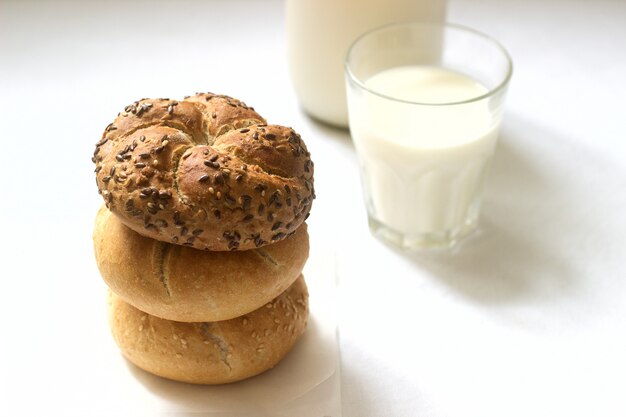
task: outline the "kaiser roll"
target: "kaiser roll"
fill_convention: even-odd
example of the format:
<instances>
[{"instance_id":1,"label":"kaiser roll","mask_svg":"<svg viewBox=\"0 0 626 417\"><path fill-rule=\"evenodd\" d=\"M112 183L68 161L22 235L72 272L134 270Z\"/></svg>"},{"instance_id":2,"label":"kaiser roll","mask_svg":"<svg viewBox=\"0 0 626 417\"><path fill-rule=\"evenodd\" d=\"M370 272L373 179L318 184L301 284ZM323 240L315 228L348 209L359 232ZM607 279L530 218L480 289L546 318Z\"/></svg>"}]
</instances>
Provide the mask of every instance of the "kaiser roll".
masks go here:
<instances>
[{"instance_id":1,"label":"kaiser roll","mask_svg":"<svg viewBox=\"0 0 626 417\"><path fill-rule=\"evenodd\" d=\"M96 166L96 178L99 191L109 209L125 224L142 235L166 242L215 251L252 249L282 240L294 232L308 215L315 195L313 185L313 164L303 140L293 129L276 125L267 125L261 116L242 102L227 96L200 93L180 101L165 99L141 99L126 107L106 129L97 145L92 159Z\"/></svg>"},{"instance_id":2,"label":"kaiser roll","mask_svg":"<svg viewBox=\"0 0 626 417\"><path fill-rule=\"evenodd\" d=\"M140 235L127 227L115 216L103 206L97 214L94 233L94 245L97 264L104 280L110 288L128 303L152 315L171 320L190 322L227 320L253 311L278 296L298 278L308 257L309 243L306 223L301 225L290 237L270 245L245 251L227 252L204 251L154 240Z\"/></svg>"},{"instance_id":3,"label":"kaiser roll","mask_svg":"<svg viewBox=\"0 0 626 417\"><path fill-rule=\"evenodd\" d=\"M289 352L305 329L308 316L308 293L304 281L302 276L282 294L266 305L244 316L226 321L195 323L186 323L166 320L149 315L133 307L109 291L109 318L113 336L122 353L130 362L151 373L174 380L200 384L217 384L237 381L256 375L273 367Z\"/></svg>"}]
</instances>

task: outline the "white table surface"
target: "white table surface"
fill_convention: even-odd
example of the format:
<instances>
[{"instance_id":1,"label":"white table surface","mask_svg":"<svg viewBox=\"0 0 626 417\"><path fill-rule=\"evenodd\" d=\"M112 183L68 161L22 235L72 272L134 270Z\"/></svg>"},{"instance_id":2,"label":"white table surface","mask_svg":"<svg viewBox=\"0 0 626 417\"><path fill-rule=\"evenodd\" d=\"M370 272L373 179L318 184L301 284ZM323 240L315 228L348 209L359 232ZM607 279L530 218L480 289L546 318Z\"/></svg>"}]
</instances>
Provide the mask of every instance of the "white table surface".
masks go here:
<instances>
[{"instance_id":1,"label":"white table surface","mask_svg":"<svg viewBox=\"0 0 626 417\"><path fill-rule=\"evenodd\" d=\"M77 369L89 369L93 361L111 360L107 347L93 344L106 326L102 308L104 284L98 279L91 244L92 221L99 204L89 156L103 129L124 105L140 97L180 97L198 91L220 92L244 99L273 123L292 125L304 136L315 162L317 199L309 222L313 245L336 250L338 262L338 314L341 361L341 392L344 417L442 416L626 416L626 2L617 0L449 0L449 20L475 27L502 41L516 61L501 139L487 188L480 233L453 252L412 255L395 251L368 235L354 152L347 133L311 121L301 112L287 76L281 0L202 1L166 2L68 2L0 1L0 231L0 415L64 415L58 403L79 402L98 382L88 378L76 382ZM102 402L115 390L102 390Z\"/></svg>"}]
</instances>

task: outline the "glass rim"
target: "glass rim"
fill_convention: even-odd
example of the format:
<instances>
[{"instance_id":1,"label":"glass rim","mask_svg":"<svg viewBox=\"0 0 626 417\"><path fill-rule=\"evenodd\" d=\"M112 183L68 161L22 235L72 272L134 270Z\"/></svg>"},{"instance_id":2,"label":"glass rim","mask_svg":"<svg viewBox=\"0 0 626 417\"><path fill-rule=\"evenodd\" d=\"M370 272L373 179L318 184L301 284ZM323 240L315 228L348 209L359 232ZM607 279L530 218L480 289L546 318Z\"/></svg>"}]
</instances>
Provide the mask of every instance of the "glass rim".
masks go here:
<instances>
[{"instance_id":1,"label":"glass rim","mask_svg":"<svg viewBox=\"0 0 626 417\"><path fill-rule=\"evenodd\" d=\"M428 21L406 21L404 22L396 22L377 27L367 31L358 36L351 44L346 55L344 66L345 73L351 81L364 90L379 97L397 102L416 105L429 106L444 106L466 104L480 101L495 95L504 89L508 84L512 76L513 70L513 62L511 56L501 43L494 38L484 33L470 27L450 22L445 22L439 23ZM414 101L402 99L378 92L366 86L362 80L353 73L350 67L350 58L357 44L367 37L375 33L383 31L390 28L403 26L407 27L416 26L428 26L459 30L482 38L496 47L503 55L507 64L506 73L501 82L483 94L469 99L459 101L441 102L433 103Z\"/></svg>"}]
</instances>

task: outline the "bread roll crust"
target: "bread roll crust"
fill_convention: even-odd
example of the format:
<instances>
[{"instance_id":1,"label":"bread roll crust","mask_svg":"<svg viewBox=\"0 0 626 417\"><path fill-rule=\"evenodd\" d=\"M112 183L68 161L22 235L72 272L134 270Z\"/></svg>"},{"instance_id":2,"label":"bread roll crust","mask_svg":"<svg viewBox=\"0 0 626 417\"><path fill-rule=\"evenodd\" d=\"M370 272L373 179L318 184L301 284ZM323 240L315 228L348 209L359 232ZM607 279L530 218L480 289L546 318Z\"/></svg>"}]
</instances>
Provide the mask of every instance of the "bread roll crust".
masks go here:
<instances>
[{"instance_id":1,"label":"bread roll crust","mask_svg":"<svg viewBox=\"0 0 626 417\"><path fill-rule=\"evenodd\" d=\"M152 315L171 320L190 322L226 320L251 312L278 296L298 278L308 258L309 243L306 223L302 224L292 236L274 244L246 251L226 252L210 252L162 242L141 236L123 224L103 206L97 213L94 232L94 246L97 264L103 279L110 288L128 303Z\"/></svg>"},{"instance_id":2,"label":"bread roll crust","mask_svg":"<svg viewBox=\"0 0 626 417\"><path fill-rule=\"evenodd\" d=\"M179 381L198 384L217 384L233 382L254 376L273 367L289 352L305 329L308 317L308 291L301 276L285 292L268 304L246 315L228 321L196 323L185 323L165 320L147 314L131 306L109 290L109 318L112 334L122 353L128 360L144 370L159 376Z\"/></svg>"},{"instance_id":3,"label":"bread roll crust","mask_svg":"<svg viewBox=\"0 0 626 417\"><path fill-rule=\"evenodd\" d=\"M98 188L108 208L125 224L142 235L166 242L214 251L254 249L281 240L293 233L309 214L314 197L313 164L305 144L293 129L276 125L267 125L261 116L241 101L225 96L201 93L180 101L165 99L142 99L126 107L106 129L97 145L93 158Z\"/></svg>"}]
</instances>

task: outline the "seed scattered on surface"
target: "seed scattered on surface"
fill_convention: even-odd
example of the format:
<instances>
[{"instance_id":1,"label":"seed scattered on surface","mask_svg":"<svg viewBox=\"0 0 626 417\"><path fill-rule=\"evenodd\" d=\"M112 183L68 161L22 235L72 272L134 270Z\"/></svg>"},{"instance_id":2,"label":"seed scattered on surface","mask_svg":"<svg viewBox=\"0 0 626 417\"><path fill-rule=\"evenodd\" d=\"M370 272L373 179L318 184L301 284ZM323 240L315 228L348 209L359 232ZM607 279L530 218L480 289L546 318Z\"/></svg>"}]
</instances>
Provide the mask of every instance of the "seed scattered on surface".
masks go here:
<instances>
[{"instance_id":1,"label":"seed scattered on surface","mask_svg":"<svg viewBox=\"0 0 626 417\"><path fill-rule=\"evenodd\" d=\"M275 222L277 223L273 223L275 224L273 225L271 230L274 231L281 227L282 226L282 222Z\"/></svg>"},{"instance_id":2,"label":"seed scattered on surface","mask_svg":"<svg viewBox=\"0 0 626 417\"><path fill-rule=\"evenodd\" d=\"M277 201L280 194L280 190L275 190L270 197L268 204L268 207Z\"/></svg>"},{"instance_id":3,"label":"seed scattered on surface","mask_svg":"<svg viewBox=\"0 0 626 417\"><path fill-rule=\"evenodd\" d=\"M209 187L208 190L210 194L214 194L215 193L215 189L213 187Z\"/></svg>"},{"instance_id":4,"label":"seed scattered on surface","mask_svg":"<svg viewBox=\"0 0 626 417\"><path fill-rule=\"evenodd\" d=\"M249 214L245 216L244 217L242 220L244 222L248 222L250 221L255 217L251 214Z\"/></svg>"},{"instance_id":5,"label":"seed scattered on surface","mask_svg":"<svg viewBox=\"0 0 626 417\"><path fill-rule=\"evenodd\" d=\"M144 168L146 166L145 163L139 162L140 163L136 163L133 165L137 168Z\"/></svg>"},{"instance_id":6,"label":"seed scattered on surface","mask_svg":"<svg viewBox=\"0 0 626 417\"><path fill-rule=\"evenodd\" d=\"M286 235L283 233L278 233L271 237L272 241L275 241L283 238Z\"/></svg>"},{"instance_id":7,"label":"seed scattered on surface","mask_svg":"<svg viewBox=\"0 0 626 417\"><path fill-rule=\"evenodd\" d=\"M209 179L209 175L207 174L205 174L201 176L198 180L198 182L204 182L208 180Z\"/></svg>"},{"instance_id":8,"label":"seed scattered on surface","mask_svg":"<svg viewBox=\"0 0 626 417\"><path fill-rule=\"evenodd\" d=\"M250 129L248 128L243 128L245 129L241 129L240 132L241 133L246 133L250 131Z\"/></svg>"},{"instance_id":9,"label":"seed scattered on surface","mask_svg":"<svg viewBox=\"0 0 626 417\"><path fill-rule=\"evenodd\" d=\"M276 139L276 135L271 133L267 133L266 135L265 133L265 138L269 140L273 140Z\"/></svg>"},{"instance_id":10,"label":"seed scattered on surface","mask_svg":"<svg viewBox=\"0 0 626 417\"><path fill-rule=\"evenodd\" d=\"M192 151L191 150L187 150L182 156L182 158L183 160L188 158L192 153Z\"/></svg>"}]
</instances>

